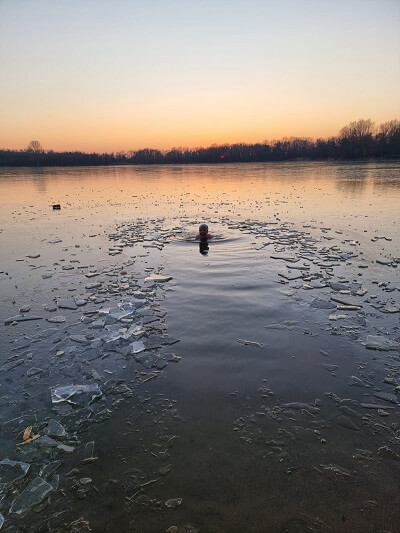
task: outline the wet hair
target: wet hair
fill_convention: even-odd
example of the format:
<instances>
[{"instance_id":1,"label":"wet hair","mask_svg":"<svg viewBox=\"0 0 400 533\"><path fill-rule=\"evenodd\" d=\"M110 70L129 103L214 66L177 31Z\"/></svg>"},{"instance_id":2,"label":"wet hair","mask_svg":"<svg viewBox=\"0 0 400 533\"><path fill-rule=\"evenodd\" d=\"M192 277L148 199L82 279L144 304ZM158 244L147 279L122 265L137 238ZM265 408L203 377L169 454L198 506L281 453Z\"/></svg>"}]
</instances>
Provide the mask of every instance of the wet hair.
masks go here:
<instances>
[{"instance_id":1,"label":"wet hair","mask_svg":"<svg viewBox=\"0 0 400 533\"><path fill-rule=\"evenodd\" d=\"M199 232L203 230L208 231L208 225L206 224L201 224L199 227Z\"/></svg>"}]
</instances>

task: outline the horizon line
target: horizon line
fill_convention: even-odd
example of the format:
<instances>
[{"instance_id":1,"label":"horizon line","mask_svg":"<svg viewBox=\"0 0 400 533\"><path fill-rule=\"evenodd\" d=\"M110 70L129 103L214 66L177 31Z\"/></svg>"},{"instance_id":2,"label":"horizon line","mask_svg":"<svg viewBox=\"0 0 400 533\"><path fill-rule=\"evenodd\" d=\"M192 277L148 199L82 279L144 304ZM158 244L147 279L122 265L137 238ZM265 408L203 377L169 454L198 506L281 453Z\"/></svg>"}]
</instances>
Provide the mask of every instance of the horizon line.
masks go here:
<instances>
[{"instance_id":1,"label":"horizon line","mask_svg":"<svg viewBox=\"0 0 400 533\"><path fill-rule=\"evenodd\" d=\"M315 142L319 140L325 141L337 139L346 128L354 127L361 123L368 123L369 129L369 134L374 135L378 134L379 128L386 124L395 123L400 126L400 119L392 119L384 122L376 126L374 121L370 119L361 119L350 122L341 128L336 135L325 137L318 136L316 137L293 135L295 136L285 136L278 139L269 140L265 138L263 141L251 142L242 141L230 143L231 142L215 143L207 145L188 147L190 146L172 146L169 148L157 148L151 145L133 149L125 149L106 151L100 151L72 150L64 149L62 150L46 149L42 147L40 141L35 140L31 140L25 148L0 148L1 151L28 151L31 144L36 142L42 152L67 153L76 152L84 154L114 154L134 152L138 152L142 150L154 150L164 154L174 150L180 150L182 151L207 149L221 147L228 147L240 145L248 146L261 145L273 145L280 142L298 140Z\"/></svg>"}]
</instances>

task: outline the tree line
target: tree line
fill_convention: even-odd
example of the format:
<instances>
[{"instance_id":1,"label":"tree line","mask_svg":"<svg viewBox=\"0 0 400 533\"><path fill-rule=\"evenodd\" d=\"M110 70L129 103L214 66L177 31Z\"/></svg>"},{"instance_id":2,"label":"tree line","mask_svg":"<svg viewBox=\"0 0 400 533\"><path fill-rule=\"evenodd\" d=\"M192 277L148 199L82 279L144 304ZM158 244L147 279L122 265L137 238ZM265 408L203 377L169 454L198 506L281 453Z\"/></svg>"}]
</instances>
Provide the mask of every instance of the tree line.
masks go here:
<instances>
[{"instance_id":1,"label":"tree line","mask_svg":"<svg viewBox=\"0 0 400 533\"><path fill-rule=\"evenodd\" d=\"M39 141L31 141L25 150L0 149L0 166L82 166L156 164L232 163L245 162L289 161L298 159L317 160L400 157L400 120L395 119L377 126L369 119L361 119L350 123L341 129L337 136L324 139L316 139L297 137L284 138L276 141L251 144L244 143L216 145L204 148L175 148L165 151L149 148L111 153L57 152L50 150L44 150Z\"/></svg>"}]
</instances>

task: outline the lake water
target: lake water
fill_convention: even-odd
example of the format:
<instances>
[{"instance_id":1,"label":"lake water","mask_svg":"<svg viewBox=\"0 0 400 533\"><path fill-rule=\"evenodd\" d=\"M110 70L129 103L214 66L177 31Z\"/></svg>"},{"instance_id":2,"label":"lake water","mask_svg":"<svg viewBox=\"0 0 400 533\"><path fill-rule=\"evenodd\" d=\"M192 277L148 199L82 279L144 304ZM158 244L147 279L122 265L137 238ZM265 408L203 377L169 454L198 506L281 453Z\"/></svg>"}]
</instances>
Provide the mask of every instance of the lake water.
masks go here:
<instances>
[{"instance_id":1,"label":"lake water","mask_svg":"<svg viewBox=\"0 0 400 533\"><path fill-rule=\"evenodd\" d=\"M0 463L0 511L4 519L3 531L100 532L206 532L399 532L400 400L400 234L398 227L400 200L400 162L303 163L85 168L0 169L0 288L1 292L0 455L19 464ZM200 222L207 222L213 235L205 251L194 238ZM58 388L69 385L91 387L84 390ZM40 484L33 500L26 492ZM153 274L162 274L169 281L157 282Z\"/></svg>"}]
</instances>

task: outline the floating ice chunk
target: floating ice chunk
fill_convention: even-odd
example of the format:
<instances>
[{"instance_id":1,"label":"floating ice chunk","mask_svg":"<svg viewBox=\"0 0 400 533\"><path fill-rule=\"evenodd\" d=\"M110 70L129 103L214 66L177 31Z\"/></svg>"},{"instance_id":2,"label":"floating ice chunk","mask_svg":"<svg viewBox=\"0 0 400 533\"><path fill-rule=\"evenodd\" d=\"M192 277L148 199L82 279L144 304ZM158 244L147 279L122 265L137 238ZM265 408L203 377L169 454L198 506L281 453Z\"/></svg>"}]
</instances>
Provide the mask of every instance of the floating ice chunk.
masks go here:
<instances>
[{"instance_id":1,"label":"floating ice chunk","mask_svg":"<svg viewBox=\"0 0 400 533\"><path fill-rule=\"evenodd\" d=\"M331 309L336 308L336 305L329 301L321 298L314 298L310 304L311 307L319 309Z\"/></svg>"},{"instance_id":2,"label":"floating ice chunk","mask_svg":"<svg viewBox=\"0 0 400 533\"><path fill-rule=\"evenodd\" d=\"M330 320L337 321L335 320L345 319L349 316L345 314L332 314L327 318Z\"/></svg>"},{"instance_id":3,"label":"floating ice chunk","mask_svg":"<svg viewBox=\"0 0 400 533\"><path fill-rule=\"evenodd\" d=\"M78 335L70 335L70 339L75 342L82 344L88 344L89 342L86 336L84 335L76 334Z\"/></svg>"},{"instance_id":4,"label":"floating ice chunk","mask_svg":"<svg viewBox=\"0 0 400 533\"><path fill-rule=\"evenodd\" d=\"M21 322L28 321L41 320L44 318L40 316L30 315L16 315L5 320L4 324L7 325L13 322Z\"/></svg>"},{"instance_id":5,"label":"floating ice chunk","mask_svg":"<svg viewBox=\"0 0 400 533\"><path fill-rule=\"evenodd\" d=\"M30 467L28 463L11 460L7 458L0 461L0 490L9 484L14 482L19 479L20 479L26 475Z\"/></svg>"},{"instance_id":6,"label":"floating ice chunk","mask_svg":"<svg viewBox=\"0 0 400 533\"><path fill-rule=\"evenodd\" d=\"M72 310L76 310L77 308L77 306L74 300L70 299L58 299L57 304L59 308L67 309Z\"/></svg>"},{"instance_id":7,"label":"floating ice chunk","mask_svg":"<svg viewBox=\"0 0 400 533\"><path fill-rule=\"evenodd\" d=\"M182 501L182 498L177 498L175 499L170 499L165 502L166 507L175 509L176 508L181 505Z\"/></svg>"},{"instance_id":8,"label":"floating ice chunk","mask_svg":"<svg viewBox=\"0 0 400 533\"><path fill-rule=\"evenodd\" d=\"M153 234L149 234L144 236L143 239L145 241L149 241L158 240L161 236L161 234L159 233L155 233Z\"/></svg>"},{"instance_id":9,"label":"floating ice chunk","mask_svg":"<svg viewBox=\"0 0 400 533\"><path fill-rule=\"evenodd\" d=\"M85 286L85 288L89 290L98 288L102 286L102 283L98 282L93 282L95 283L91 283Z\"/></svg>"},{"instance_id":10,"label":"floating ice chunk","mask_svg":"<svg viewBox=\"0 0 400 533\"><path fill-rule=\"evenodd\" d=\"M131 308L127 310L121 307L117 307L108 309L103 309L99 311L99 315L105 315L106 324L109 325L113 324L123 319L131 317L135 309L135 306L128 306Z\"/></svg>"},{"instance_id":11,"label":"floating ice chunk","mask_svg":"<svg viewBox=\"0 0 400 533\"><path fill-rule=\"evenodd\" d=\"M363 417L363 415L357 411L356 411L345 405L339 407L339 409L346 415L355 418L362 419Z\"/></svg>"},{"instance_id":12,"label":"floating ice chunk","mask_svg":"<svg viewBox=\"0 0 400 533\"><path fill-rule=\"evenodd\" d=\"M20 313L26 313L30 311L31 307L28 305L23 305L19 310Z\"/></svg>"},{"instance_id":13,"label":"floating ice chunk","mask_svg":"<svg viewBox=\"0 0 400 533\"><path fill-rule=\"evenodd\" d=\"M304 276L300 273L299 273L281 272L283 273L278 273L279 276L290 281L300 279Z\"/></svg>"},{"instance_id":14,"label":"floating ice chunk","mask_svg":"<svg viewBox=\"0 0 400 533\"><path fill-rule=\"evenodd\" d=\"M57 421L53 419L50 419L47 426L46 431L47 434L52 437L61 438L66 436L67 434L65 428Z\"/></svg>"},{"instance_id":15,"label":"floating ice chunk","mask_svg":"<svg viewBox=\"0 0 400 533\"><path fill-rule=\"evenodd\" d=\"M310 266L300 265L287 265L285 266L289 269L298 270L308 271L310 270Z\"/></svg>"},{"instance_id":16,"label":"floating ice chunk","mask_svg":"<svg viewBox=\"0 0 400 533\"><path fill-rule=\"evenodd\" d=\"M30 367L32 368L28 369L26 373L29 377L40 374L44 371L42 368L36 367Z\"/></svg>"},{"instance_id":17,"label":"floating ice chunk","mask_svg":"<svg viewBox=\"0 0 400 533\"><path fill-rule=\"evenodd\" d=\"M101 273L97 272L89 272L84 275L88 278L92 278L97 276Z\"/></svg>"},{"instance_id":18,"label":"floating ice chunk","mask_svg":"<svg viewBox=\"0 0 400 533\"><path fill-rule=\"evenodd\" d=\"M344 415L337 415L333 420L334 422L343 427L355 431L359 431L360 428L346 416Z\"/></svg>"},{"instance_id":19,"label":"floating ice chunk","mask_svg":"<svg viewBox=\"0 0 400 533\"><path fill-rule=\"evenodd\" d=\"M378 409L377 411L378 415L382 417L386 417L389 416L389 413L386 411L382 409Z\"/></svg>"},{"instance_id":20,"label":"floating ice chunk","mask_svg":"<svg viewBox=\"0 0 400 533\"><path fill-rule=\"evenodd\" d=\"M144 279L146 280L144 281L153 282L167 282L171 280L172 278L172 276L166 276L159 274L152 274Z\"/></svg>"},{"instance_id":21,"label":"floating ice chunk","mask_svg":"<svg viewBox=\"0 0 400 533\"><path fill-rule=\"evenodd\" d=\"M348 289L348 285L342 283L330 282L329 283L330 287L335 291L346 290Z\"/></svg>"},{"instance_id":22,"label":"floating ice chunk","mask_svg":"<svg viewBox=\"0 0 400 533\"><path fill-rule=\"evenodd\" d=\"M32 337L32 341L37 342L41 340L49 338L53 335L58 333L59 332L58 328L48 328L36 334Z\"/></svg>"},{"instance_id":23,"label":"floating ice chunk","mask_svg":"<svg viewBox=\"0 0 400 533\"><path fill-rule=\"evenodd\" d=\"M400 311L400 306L393 304L387 304L385 307L381 308L381 311L385 313L392 313L390 314L399 313Z\"/></svg>"},{"instance_id":24,"label":"floating ice chunk","mask_svg":"<svg viewBox=\"0 0 400 533\"><path fill-rule=\"evenodd\" d=\"M381 391L383 392L375 392L375 394L374 394L377 398L385 400L391 403L397 404L398 400L396 395L386 392Z\"/></svg>"},{"instance_id":25,"label":"floating ice chunk","mask_svg":"<svg viewBox=\"0 0 400 533\"><path fill-rule=\"evenodd\" d=\"M244 346L249 346L254 347L261 348L263 345L255 341L252 341L238 338L237 341L240 344Z\"/></svg>"},{"instance_id":26,"label":"floating ice chunk","mask_svg":"<svg viewBox=\"0 0 400 533\"><path fill-rule=\"evenodd\" d=\"M0 513L0 529L1 529L5 521L5 519L3 515L3 514Z\"/></svg>"},{"instance_id":27,"label":"floating ice chunk","mask_svg":"<svg viewBox=\"0 0 400 533\"><path fill-rule=\"evenodd\" d=\"M294 263L299 261L299 258L295 257L296 256L284 255L285 254L280 255L276 254L273 254L269 256L273 259L282 260L289 262L293 262Z\"/></svg>"},{"instance_id":28,"label":"floating ice chunk","mask_svg":"<svg viewBox=\"0 0 400 533\"><path fill-rule=\"evenodd\" d=\"M104 317L100 319L98 319L96 320L91 323L91 326L95 329L102 329L105 325L105 319Z\"/></svg>"},{"instance_id":29,"label":"floating ice chunk","mask_svg":"<svg viewBox=\"0 0 400 533\"><path fill-rule=\"evenodd\" d=\"M66 318L63 316L53 316L49 318L47 318L47 321L50 323L62 323L66 321Z\"/></svg>"},{"instance_id":30,"label":"floating ice chunk","mask_svg":"<svg viewBox=\"0 0 400 533\"><path fill-rule=\"evenodd\" d=\"M305 409L310 412L314 414L318 413L320 410L319 408L302 402L292 402L284 404L284 407L289 409L300 410Z\"/></svg>"},{"instance_id":31,"label":"floating ice chunk","mask_svg":"<svg viewBox=\"0 0 400 533\"><path fill-rule=\"evenodd\" d=\"M325 465L321 463L319 468L315 467L316 471L332 480L343 479L351 476L350 472L344 468L337 465L331 464Z\"/></svg>"},{"instance_id":32,"label":"floating ice chunk","mask_svg":"<svg viewBox=\"0 0 400 533\"><path fill-rule=\"evenodd\" d=\"M21 517L28 512L35 505L41 502L49 492L53 491L53 487L42 478L37 476L13 501L9 512L17 515Z\"/></svg>"},{"instance_id":33,"label":"floating ice chunk","mask_svg":"<svg viewBox=\"0 0 400 533\"><path fill-rule=\"evenodd\" d=\"M270 329L283 330L287 330L298 329L296 325L298 321L286 320L281 323L271 323L266 325L265 328Z\"/></svg>"},{"instance_id":34,"label":"floating ice chunk","mask_svg":"<svg viewBox=\"0 0 400 533\"><path fill-rule=\"evenodd\" d=\"M368 335L367 337L366 348L368 349L386 351L394 351L400 349L400 345L399 343L388 338L380 335Z\"/></svg>"},{"instance_id":35,"label":"floating ice chunk","mask_svg":"<svg viewBox=\"0 0 400 533\"><path fill-rule=\"evenodd\" d=\"M81 405L90 403L102 396L101 390L97 384L92 384L90 385L70 385L54 387L50 388L52 404L53 403L67 402L71 404L77 404Z\"/></svg>"},{"instance_id":36,"label":"floating ice chunk","mask_svg":"<svg viewBox=\"0 0 400 533\"><path fill-rule=\"evenodd\" d=\"M361 303L355 299L349 298L347 297L345 298L337 296L331 296L331 300L334 302L341 304L345 306L355 306L361 308L363 304L359 304Z\"/></svg>"},{"instance_id":37,"label":"floating ice chunk","mask_svg":"<svg viewBox=\"0 0 400 533\"><path fill-rule=\"evenodd\" d=\"M109 338L106 339L104 343L104 348L105 350L116 351L119 346L120 346L121 342L121 335L117 333L112 333Z\"/></svg>"},{"instance_id":38,"label":"floating ice chunk","mask_svg":"<svg viewBox=\"0 0 400 533\"><path fill-rule=\"evenodd\" d=\"M177 355L173 353L169 355L168 361L177 363L178 362L181 360L181 356Z\"/></svg>"},{"instance_id":39,"label":"floating ice chunk","mask_svg":"<svg viewBox=\"0 0 400 533\"><path fill-rule=\"evenodd\" d=\"M36 439L35 444L38 447L43 450L48 451L54 448L58 445L58 442L46 435L43 435Z\"/></svg>"},{"instance_id":40,"label":"floating ice chunk","mask_svg":"<svg viewBox=\"0 0 400 533\"><path fill-rule=\"evenodd\" d=\"M366 409L386 409L384 410L391 409L395 409L395 407L380 404L368 403L361 403L360 406Z\"/></svg>"},{"instance_id":41,"label":"floating ice chunk","mask_svg":"<svg viewBox=\"0 0 400 533\"><path fill-rule=\"evenodd\" d=\"M72 453L75 449L74 447L63 444L59 444L57 447L59 450L69 454Z\"/></svg>"},{"instance_id":42,"label":"floating ice chunk","mask_svg":"<svg viewBox=\"0 0 400 533\"><path fill-rule=\"evenodd\" d=\"M323 363L323 364L319 365L328 371L331 372L335 372L339 367L338 365L334 364L328 364Z\"/></svg>"},{"instance_id":43,"label":"floating ice chunk","mask_svg":"<svg viewBox=\"0 0 400 533\"><path fill-rule=\"evenodd\" d=\"M349 385L369 388L370 386L370 385L359 378L355 376L351 376L349 381Z\"/></svg>"},{"instance_id":44,"label":"floating ice chunk","mask_svg":"<svg viewBox=\"0 0 400 533\"><path fill-rule=\"evenodd\" d=\"M143 342L144 341L135 341L129 345L131 349L131 354L137 354L143 352L146 348Z\"/></svg>"},{"instance_id":45,"label":"floating ice chunk","mask_svg":"<svg viewBox=\"0 0 400 533\"><path fill-rule=\"evenodd\" d=\"M400 460L400 456L387 446L383 446L379 448L377 454L383 457L387 457L391 459Z\"/></svg>"},{"instance_id":46,"label":"floating ice chunk","mask_svg":"<svg viewBox=\"0 0 400 533\"><path fill-rule=\"evenodd\" d=\"M145 329L141 326L134 324L132 324L125 334L122 335L123 340L127 341L131 339L133 337L136 339L138 339L145 335Z\"/></svg>"},{"instance_id":47,"label":"floating ice chunk","mask_svg":"<svg viewBox=\"0 0 400 533\"><path fill-rule=\"evenodd\" d=\"M57 460L46 464L41 468L38 475L44 479L46 479L53 474L56 469L62 464L61 461Z\"/></svg>"},{"instance_id":48,"label":"floating ice chunk","mask_svg":"<svg viewBox=\"0 0 400 533\"><path fill-rule=\"evenodd\" d=\"M5 372L6 372L23 364L26 361L22 358L17 358L19 359L9 361L8 363L4 363L2 366L2 371Z\"/></svg>"}]
</instances>

